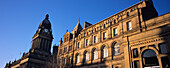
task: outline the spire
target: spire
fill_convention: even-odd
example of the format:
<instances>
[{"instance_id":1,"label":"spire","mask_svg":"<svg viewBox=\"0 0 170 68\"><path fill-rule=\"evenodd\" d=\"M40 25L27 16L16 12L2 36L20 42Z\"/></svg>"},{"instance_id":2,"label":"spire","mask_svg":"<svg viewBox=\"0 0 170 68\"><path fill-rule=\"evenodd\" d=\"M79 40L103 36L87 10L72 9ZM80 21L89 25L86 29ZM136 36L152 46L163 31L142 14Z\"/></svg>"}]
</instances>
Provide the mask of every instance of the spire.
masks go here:
<instances>
[{"instance_id":1,"label":"spire","mask_svg":"<svg viewBox=\"0 0 170 68\"><path fill-rule=\"evenodd\" d=\"M49 18L48 11L45 18L46 19L48 19Z\"/></svg>"},{"instance_id":2,"label":"spire","mask_svg":"<svg viewBox=\"0 0 170 68\"><path fill-rule=\"evenodd\" d=\"M78 19L78 23L77 24L74 28L71 33L73 34L76 30L77 33L77 31L81 31L83 29L81 25L80 24L80 16Z\"/></svg>"}]
</instances>

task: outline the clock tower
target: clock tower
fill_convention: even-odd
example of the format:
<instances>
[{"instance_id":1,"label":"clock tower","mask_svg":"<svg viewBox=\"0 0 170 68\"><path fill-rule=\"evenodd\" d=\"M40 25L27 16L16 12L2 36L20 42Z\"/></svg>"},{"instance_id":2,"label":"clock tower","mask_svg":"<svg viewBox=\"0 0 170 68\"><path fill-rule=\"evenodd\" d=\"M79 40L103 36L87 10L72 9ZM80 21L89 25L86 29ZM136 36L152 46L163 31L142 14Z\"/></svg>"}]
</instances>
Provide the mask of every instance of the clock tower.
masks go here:
<instances>
[{"instance_id":1,"label":"clock tower","mask_svg":"<svg viewBox=\"0 0 170 68\"><path fill-rule=\"evenodd\" d=\"M53 38L51 27L51 24L49 20L49 16L47 13L45 19L41 22L38 28L38 29L32 39L34 39L32 41L32 45L31 49L33 50L42 51L40 52L52 53L50 52L51 50L51 46Z\"/></svg>"}]
</instances>

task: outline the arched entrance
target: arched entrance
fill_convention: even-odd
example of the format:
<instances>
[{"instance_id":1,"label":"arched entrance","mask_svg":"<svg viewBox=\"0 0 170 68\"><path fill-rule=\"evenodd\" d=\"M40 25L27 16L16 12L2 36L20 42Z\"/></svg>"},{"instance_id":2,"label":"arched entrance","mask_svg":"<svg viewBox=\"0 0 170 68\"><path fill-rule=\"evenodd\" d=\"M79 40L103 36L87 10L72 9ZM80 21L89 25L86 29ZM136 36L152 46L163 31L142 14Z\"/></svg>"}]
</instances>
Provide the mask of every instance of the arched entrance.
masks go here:
<instances>
[{"instance_id":1,"label":"arched entrance","mask_svg":"<svg viewBox=\"0 0 170 68\"><path fill-rule=\"evenodd\" d=\"M142 54L142 63L144 68L159 68L159 64L156 53L154 50L149 49L145 50Z\"/></svg>"}]
</instances>

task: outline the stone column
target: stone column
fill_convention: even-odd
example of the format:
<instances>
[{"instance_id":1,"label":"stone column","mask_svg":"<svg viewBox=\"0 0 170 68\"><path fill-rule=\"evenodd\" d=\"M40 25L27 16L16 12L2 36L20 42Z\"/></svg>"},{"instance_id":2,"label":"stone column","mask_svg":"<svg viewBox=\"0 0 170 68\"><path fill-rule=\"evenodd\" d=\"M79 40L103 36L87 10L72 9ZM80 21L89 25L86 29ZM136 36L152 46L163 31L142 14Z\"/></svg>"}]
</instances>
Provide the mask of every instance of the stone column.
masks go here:
<instances>
[{"instance_id":1,"label":"stone column","mask_svg":"<svg viewBox=\"0 0 170 68\"><path fill-rule=\"evenodd\" d=\"M101 32L97 33L99 34L97 38L98 38L98 42L101 42Z\"/></svg>"},{"instance_id":2,"label":"stone column","mask_svg":"<svg viewBox=\"0 0 170 68\"><path fill-rule=\"evenodd\" d=\"M92 63L91 59L92 61L92 52L90 50L89 55L89 59L90 63Z\"/></svg>"},{"instance_id":3,"label":"stone column","mask_svg":"<svg viewBox=\"0 0 170 68\"><path fill-rule=\"evenodd\" d=\"M157 57L160 68L164 68L162 66L161 58L158 54Z\"/></svg>"},{"instance_id":4,"label":"stone column","mask_svg":"<svg viewBox=\"0 0 170 68\"><path fill-rule=\"evenodd\" d=\"M112 32L111 26L108 30L108 36L107 34L108 39L111 39L112 38L112 34L111 30Z\"/></svg>"},{"instance_id":5,"label":"stone column","mask_svg":"<svg viewBox=\"0 0 170 68\"><path fill-rule=\"evenodd\" d=\"M93 43L93 35L91 35L89 39L89 45L92 45Z\"/></svg>"},{"instance_id":6,"label":"stone column","mask_svg":"<svg viewBox=\"0 0 170 68\"><path fill-rule=\"evenodd\" d=\"M108 55L109 59L107 60L112 60L112 50L111 46L108 46Z\"/></svg>"},{"instance_id":7,"label":"stone column","mask_svg":"<svg viewBox=\"0 0 170 68\"><path fill-rule=\"evenodd\" d=\"M98 54L98 59L101 59L102 58L101 53L101 49L99 47ZM98 61L101 62L101 60Z\"/></svg>"}]
</instances>

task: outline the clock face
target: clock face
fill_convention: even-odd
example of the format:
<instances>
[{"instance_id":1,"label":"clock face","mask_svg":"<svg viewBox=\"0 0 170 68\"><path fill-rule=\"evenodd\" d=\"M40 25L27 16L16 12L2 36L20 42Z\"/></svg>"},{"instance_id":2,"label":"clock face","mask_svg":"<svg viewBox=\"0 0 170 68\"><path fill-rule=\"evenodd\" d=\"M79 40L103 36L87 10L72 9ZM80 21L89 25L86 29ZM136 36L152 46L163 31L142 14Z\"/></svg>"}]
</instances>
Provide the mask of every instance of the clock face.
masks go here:
<instances>
[{"instance_id":1,"label":"clock face","mask_svg":"<svg viewBox=\"0 0 170 68\"><path fill-rule=\"evenodd\" d=\"M45 32L48 32L48 29L44 29Z\"/></svg>"}]
</instances>

